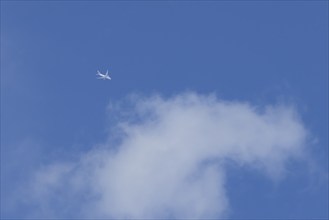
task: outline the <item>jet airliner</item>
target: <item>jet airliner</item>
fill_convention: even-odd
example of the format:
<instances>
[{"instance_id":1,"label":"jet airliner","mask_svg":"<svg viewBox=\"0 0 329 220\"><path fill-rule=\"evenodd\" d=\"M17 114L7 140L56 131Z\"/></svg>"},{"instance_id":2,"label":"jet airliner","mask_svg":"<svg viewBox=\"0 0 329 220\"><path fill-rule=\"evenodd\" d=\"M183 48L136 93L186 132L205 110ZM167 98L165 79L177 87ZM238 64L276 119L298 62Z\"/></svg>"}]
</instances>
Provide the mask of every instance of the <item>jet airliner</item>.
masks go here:
<instances>
[{"instance_id":1,"label":"jet airliner","mask_svg":"<svg viewBox=\"0 0 329 220\"><path fill-rule=\"evenodd\" d=\"M104 74L103 74L99 71L97 69L97 74L95 75L100 76L96 79L110 80L111 80L111 78L108 74L108 69L107 72Z\"/></svg>"}]
</instances>

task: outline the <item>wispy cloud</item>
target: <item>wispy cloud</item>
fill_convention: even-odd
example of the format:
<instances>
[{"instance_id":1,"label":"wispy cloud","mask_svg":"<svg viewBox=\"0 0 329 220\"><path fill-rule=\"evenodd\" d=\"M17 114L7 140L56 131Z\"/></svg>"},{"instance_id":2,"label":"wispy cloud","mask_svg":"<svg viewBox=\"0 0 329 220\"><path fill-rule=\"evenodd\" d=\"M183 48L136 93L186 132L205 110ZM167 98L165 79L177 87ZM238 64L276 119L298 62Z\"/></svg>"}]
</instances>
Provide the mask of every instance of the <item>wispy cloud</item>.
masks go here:
<instances>
[{"instance_id":1,"label":"wispy cloud","mask_svg":"<svg viewBox=\"0 0 329 220\"><path fill-rule=\"evenodd\" d=\"M223 101L212 95L200 95L196 93L183 93L170 98L163 98L159 96L144 97L134 96L129 103L130 110L120 105L111 105L109 114L117 120L110 130L108 141L83 154L79 161L66 163L59 162L51 164L38 171L31 182L31 194L27 197L43 211L33 215L38 216L112 218L210 218L227 217L229 209L229 201L225 186L226 181L225 174L227 162L243 167L253 167L274 180L284 177L285 164L288 159L300 156L303 152L308 134L293 107L286 105L278 105L258 107L248 103Z\"/></svg>"}]
</instances>

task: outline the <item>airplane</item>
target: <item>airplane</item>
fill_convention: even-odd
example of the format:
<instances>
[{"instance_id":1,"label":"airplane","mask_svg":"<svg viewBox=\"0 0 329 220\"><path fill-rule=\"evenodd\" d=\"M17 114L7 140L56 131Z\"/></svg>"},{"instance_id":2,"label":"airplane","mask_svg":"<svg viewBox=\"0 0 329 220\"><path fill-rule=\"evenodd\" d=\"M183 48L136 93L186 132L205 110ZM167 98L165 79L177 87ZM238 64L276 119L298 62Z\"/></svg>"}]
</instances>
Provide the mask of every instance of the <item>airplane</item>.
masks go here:
<instances>
[{"instance_id":1,"label":"airplane","mask_svg":"<svg viewBox=\"0 0 329 220\"><path fill-rule=\"evenodd\" d=\"M97 74L95 75L100 76L96 79L110 80L111 80L111 78L108 74L108 69L107 72L104 74L100 73L97 69Z\"/></svg>"}]
</instances>

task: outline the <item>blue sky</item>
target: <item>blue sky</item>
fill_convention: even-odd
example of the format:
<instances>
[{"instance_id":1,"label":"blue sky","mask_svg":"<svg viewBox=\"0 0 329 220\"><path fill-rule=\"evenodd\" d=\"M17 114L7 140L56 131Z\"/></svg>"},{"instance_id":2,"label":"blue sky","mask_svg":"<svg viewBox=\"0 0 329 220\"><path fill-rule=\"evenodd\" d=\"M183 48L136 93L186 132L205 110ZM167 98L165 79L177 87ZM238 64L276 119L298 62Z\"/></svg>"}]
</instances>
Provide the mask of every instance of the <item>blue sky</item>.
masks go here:
<instances>
[{"instance_id":1,"label":"blue sky","mask_svg":"<svg viewBox=\"0 0 329 220\"><path fill-rule=\"evenodd\" d=\"M241 1L176 1L139 2L99 1L28 1L1 1L1 218L52 217L118 217L173 217L208 217L204 212L215 218L328 218L328 1L281 1L277 2ZM164 200L162 195L152 191L155 182L147 176L129 171L129 167L139 165L152 173L151 166L167 171L163 166L170 161L171 155L162 163L155 165L150 162L141 165L140 161L155 161L148 149L148 143L158 149L165 143L172 155L180 155L174 164L180 167L188 167L176 175L169 173L155 191L178 192L181 185L192 191L182 192L181 200L173 196ZM216 159L213 165L197 174L196 182L179 182L178 178L184 175L190 177L190 171L201 162L211 160L213 154ZM73 192L76 186L70 182L73 177L79 179L83 187L63 200L52 195L57 192ZM153 195L140 200L140 206L126 205L140 194L130 189ZM96 70L105 72L108 68L112 81L96 80ZM200 151L184 147L199 143L207 149L207 141L215 149ZM114 178L122 180L123 192L115 190ZM241 137L245 124L247 130L265 132L264 134L255 132ZM199 155L206 151L204 158L184 159L186 155ZM85 162L87 157L101 157L103 151L110 156ZM100 174L92 180L85 179L88 172ZM217 135L231 136L233 141L224 142ZM92 212L86 213L81 211L87 203ZM177 147L168 140L183 140ZM98 160L108 164L95 169ZM143 177L145 182L140 186L134 181ZM73 204L63 212L63 208L68 200ZM218 112L209 118L204 112ZM207 193L200 190L202 186L209 186ZM129 154L142 155L131 160ZM100 200L94 199L93 194L102 195ZM200 200L208 209L199 208ZM180 136L180 127L188 132ZM201 212L185 212L185 208ZM200 134L209 129L209 136ZM49 205L40 206L40 199ZM121 131L117 126L127 123ZM274 112L265 110L271 105ZM194 119L198 129L193 130ZM103 190L94 192L95 186ZM39 193L41 198L30 196ZM212 199L211 193L219 196ZM112 153L115 148L120 154ZM196 134L194 142L191 134ZM48 193L40 192L40 187ZM229 165L222 165L227 160ZM107 176L110 171L115 174Z\"/></svg>"}]
</instances>

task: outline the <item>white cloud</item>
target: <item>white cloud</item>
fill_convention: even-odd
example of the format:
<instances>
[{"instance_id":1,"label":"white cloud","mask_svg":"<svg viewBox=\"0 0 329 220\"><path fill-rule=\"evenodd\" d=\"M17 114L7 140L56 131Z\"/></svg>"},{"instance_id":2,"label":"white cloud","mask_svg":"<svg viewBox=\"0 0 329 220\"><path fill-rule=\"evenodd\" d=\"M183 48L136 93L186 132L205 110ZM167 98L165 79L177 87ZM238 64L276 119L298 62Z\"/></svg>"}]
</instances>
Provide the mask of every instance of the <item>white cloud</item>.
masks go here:
<instances>
[{"instance_id":1,"label":"white cloud","mask_svg":"<svg viewBox=\"0 0 329 220\"><path fill-rule=\"evenodd\" d=\"M240 102L228 102L219 100L213 95L205 96L194 93L185 93L166 99L159 96L145 97L135 97L131 99L131 110L127 111L118 105L112 105L110 115L117 114L117 123L110 133L110 137L117 136L116 141L112 137L105 143L82 156L79 162L67 164L59 163L53 164L38 172L33 182L33 201L39 201L43 208L50 211L65 204L69 204L61 215L73 215L80 217L105 218L209 218L227 217L229 209L229 199L226 194L225 177L226 161L241 166L253 167L275 180L283 176L287 159L301 155L307 138L307 132L293 107L284 105L268 106L261 108ZM54 202L58 192L62 192L63 198ZM75 214L68 214L74 209ZM120 111L126 114L118 115Z\"/></svg>"}]
</instances>

